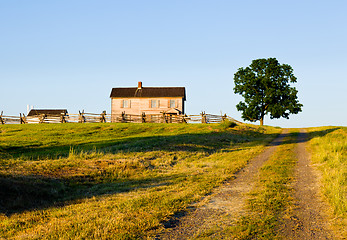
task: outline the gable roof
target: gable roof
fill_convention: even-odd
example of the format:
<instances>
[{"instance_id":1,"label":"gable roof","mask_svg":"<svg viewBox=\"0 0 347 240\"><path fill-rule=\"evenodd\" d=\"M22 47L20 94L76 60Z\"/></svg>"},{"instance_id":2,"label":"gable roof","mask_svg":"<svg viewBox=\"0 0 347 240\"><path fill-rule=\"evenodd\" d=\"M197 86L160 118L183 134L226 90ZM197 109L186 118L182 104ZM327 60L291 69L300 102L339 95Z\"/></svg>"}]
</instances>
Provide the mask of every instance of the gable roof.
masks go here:
<instances>
[{"instance_id":1,"label":"gable roof","mask_svg":"<svg viewBox=\"0 0 347 240\"><path fill-rule=\"evenodd\" d=\"M65 109L31 109L27 116L38 116L44 114L51 116L61 116L63 114L67 114L68 111Z\"/></svg>"},{"instance_id":2,"label":"gable roof","mask_svg":"<svg viewBox=\"0 0 347 240\"><path fill-rule=\"evenodd\" d=\"M185 87L146 87L138 88L134 87L136 88L113 88L110 95L110 98L141 98L170 97L181 97L185 100L186 100Z\"/></svg>"}]
</instances>

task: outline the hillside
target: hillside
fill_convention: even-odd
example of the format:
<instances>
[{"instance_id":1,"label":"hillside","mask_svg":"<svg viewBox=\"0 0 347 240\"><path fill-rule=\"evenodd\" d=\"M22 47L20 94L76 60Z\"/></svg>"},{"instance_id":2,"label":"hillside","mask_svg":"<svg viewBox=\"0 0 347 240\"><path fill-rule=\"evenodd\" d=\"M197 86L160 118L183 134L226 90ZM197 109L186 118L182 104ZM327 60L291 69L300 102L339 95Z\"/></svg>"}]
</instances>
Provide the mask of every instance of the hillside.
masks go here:
<instances>
[{"instance_id":1,"label":"hillside","mask_svg":"<svg viewBox=\"0 0 347 240\"><path fill-rule=\"evenodd\" d=\"M343 239L346 234L346 165L347 127L325 127L302 130L295 129L283 131L281 139L269 144L283 129L250 125L234 126L227 122L220 124L124 124L120 123L13 125L0 125L0 238L9 239L166 239L186 232L195 238L207 239L219 237L245 239L256 238L269 239L280 238L305 239L305 234L312 234L310 224L315 213L307 218L303 213L311 207L313 213L323 199L326 205L322 205L326 215L313 218L324 235L324 223L328 221L330 230L335 231L335 236ZM231 195L225 191L237 190L242 184L244 193L230 201ZM305 189L315 189L310 196L310 205L303 207L299 204L307 204ZM238 200L243 209L236 210L234 205ZM304 146L312 156L312 162L308 164L309 158ZM311 172L307 181L301 173ZM318 180L320 184L302 186ZM298 220L302 227L293 231L293 225L297 229ZM215 210L205 212L207 205ZM201 212L202 219L194 218ZM206 219L213 220L206 226ZM230 204L227 211L224 204ZM247 171L254 165L258 167Z\"/></svg>"},{"instance_id":2,"label":"hillside","mask_svg":"<svg viewBox=\"0 0 347 240\"><path fill-rule=\"evenodd\" d=\"M0 236L7 238L59 238L133 238L151 236L163 227L163 222L169 219L173 214L185 209L190 203L199 200L214 188L233 177L233 173L245 166L251 158L261 152L265 145L279 133L280 129L267 127L261 128L248 126L229 128L228 124L212 125L195 124L190 125L170 124L49 124L45 125L5 125L0 127L0 151L1 161L0 170L1 198L0 219Z\"/></svg>"}]
</instances>

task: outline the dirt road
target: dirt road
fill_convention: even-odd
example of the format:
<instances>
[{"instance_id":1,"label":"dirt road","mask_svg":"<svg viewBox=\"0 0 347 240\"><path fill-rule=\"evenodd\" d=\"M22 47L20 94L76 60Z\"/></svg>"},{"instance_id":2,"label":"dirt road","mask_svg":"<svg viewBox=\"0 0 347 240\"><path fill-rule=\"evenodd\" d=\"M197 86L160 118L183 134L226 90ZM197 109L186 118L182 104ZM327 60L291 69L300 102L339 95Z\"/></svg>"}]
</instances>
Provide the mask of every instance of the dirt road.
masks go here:
<instances>
[{"instance_id":1,"label":"dirt road","mask_svg":"<svg viewBox=\"0 0 347 240\"><path fill-rule=\"evenodd\" d=\"M288 131L286 129L279 137L274 140L264 152L252 160L247 167L236 174L234 179L219 188L200 203L193 205L184 213L179 214L165 224L166 230L154 239L192 239L206 236L204 234L208 233L207 239L232 239L232 236L226 236L222 234L224 229L233 225L237 219L247 213L246 203L248 198L247 194L251 191L255 184L259 170L282 142ZM327 229L325 222L325 217L321 215L326 206L323 202L319 200L319 187L316 173L311 166L309 160L309 156L305 148L305 144L307 137L305 132L302 130L297 140L296 154L298 161L295 171L294 191L295 207L290 218L282 221L278 235L284 239L334 239L331 234Z\"/></svg>"},{"instance_id":2,"label":"dirt road","mask_svg":"<svg viewBox=\"0 0 347 240\"><path fill-rule=\"evenodd\" d=\"M334 239L332 235L328 230L326 218L324 213L328 206L322 201L319 195L320 193L319 189L318 174L310 163L310 157L305 147L305 143L307 138L307 135L302 129L299 135L297 146L295 151L298 161L295 171L294 191L294 209L291 217L283 223L282 230L282 235L284 239L294 239L292 240L301 239Z\"/></svg>"}]
</instances>

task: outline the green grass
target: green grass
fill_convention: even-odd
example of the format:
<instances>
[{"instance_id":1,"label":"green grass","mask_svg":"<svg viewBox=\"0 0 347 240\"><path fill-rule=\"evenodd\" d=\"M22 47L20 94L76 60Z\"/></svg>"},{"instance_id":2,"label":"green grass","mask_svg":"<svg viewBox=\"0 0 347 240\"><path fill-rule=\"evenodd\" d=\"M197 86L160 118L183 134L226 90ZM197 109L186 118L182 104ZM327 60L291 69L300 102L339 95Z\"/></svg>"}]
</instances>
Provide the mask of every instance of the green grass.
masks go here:
<instances>
[{"instance_id":1,"label":"green grass","mask_svg":"<svg viewBox=\"0 0 347 240\"><path fill-rule=\"evenodd\" d=\"M0 192L0 238L31 239L135 239L152 237L163 229L163 223L176 213L183 210L191 203L199 200L213 189L232 177L235 172L245 166L249 160L262 151L265 144L274 138L280 130L279 128L246 126L232 126L228 124L193 124L189 125L183 124L44 124L40 125L0 125Z\"/></svg>"},{"instance_id":2,"label":"green grass","mask_svg":"<svg viewBox=\"0 0 347 240\"><path fill-rule=\"evenodd\" d=\"M347 195L346 197L347 189L347 127L322 127L318 128L310 128L308 129L311 140L308 142L312 153L312 161L320 172L321 172L322 178L323 192L333 209L333 213L337 221L344 222L344 227L346 226L347 212Z\"/></svg>"},{"instance_id":3,"label":"green grass","mask_svg":"<svg viewBox=\"0 0 347 240\"><path fill-rule=\"evenodd\" d=\"M275 152L260 170L259 176L259 180L256 184L255 190L251 191L248 201L248 213L236 222L235 226L226 229L227 235L232 235L234 239L278 239L279 237L277 231L283 213L292 201L290 184L293 178L293 173L296 162L297 159L293 153L297 133L293 133L284 139L283 145L278 146Z\"/></svg>"}]
</instances>

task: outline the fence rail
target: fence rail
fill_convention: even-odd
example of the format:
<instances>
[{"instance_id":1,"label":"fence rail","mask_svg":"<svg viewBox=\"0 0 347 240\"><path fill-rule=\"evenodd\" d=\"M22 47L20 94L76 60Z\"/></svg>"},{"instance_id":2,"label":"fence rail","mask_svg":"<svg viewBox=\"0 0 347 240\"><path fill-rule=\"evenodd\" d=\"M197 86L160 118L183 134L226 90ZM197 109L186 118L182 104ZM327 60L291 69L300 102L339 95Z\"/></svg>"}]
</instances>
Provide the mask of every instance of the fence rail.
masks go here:
<instances>
[{"instance_id":1,"label":"fence rail","mask_svg":"<svg viewBox=\"0 0 347 240\"><path fill-rule=\"evenodd\" d=\"M165 113L159 114L155 114L147 115L144 113L140 115L132 115L123 113L116 115L108 115L105 110L101 114L80 112L80 110L78 114L73 114L51 115L44 114L32 116L26 116L22 113L17 116L9 116L3 115L3 112L1 112L0 119L0 124L29 124L52 123L90 123L103 122L142 123L218 123L222 122L226 120L232 121L240 124L240 122L226 115L219 115L207 114L204 112L198 115L174 115Z\"/></svg>"}]
</instances>

